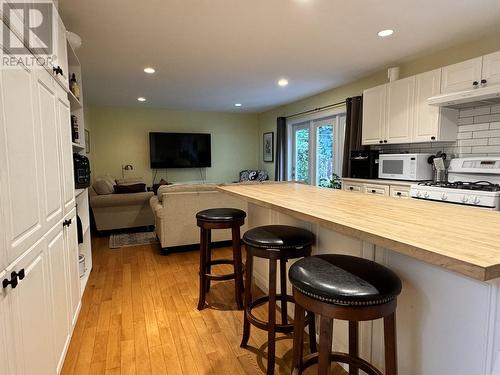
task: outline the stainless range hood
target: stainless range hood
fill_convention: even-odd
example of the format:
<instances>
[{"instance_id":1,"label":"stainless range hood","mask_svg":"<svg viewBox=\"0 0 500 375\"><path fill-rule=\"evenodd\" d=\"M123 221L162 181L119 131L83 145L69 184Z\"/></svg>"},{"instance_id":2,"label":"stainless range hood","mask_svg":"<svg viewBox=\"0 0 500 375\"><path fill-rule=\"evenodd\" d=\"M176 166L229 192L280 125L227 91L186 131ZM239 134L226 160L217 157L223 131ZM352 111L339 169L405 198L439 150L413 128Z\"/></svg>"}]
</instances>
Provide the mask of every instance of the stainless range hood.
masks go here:
<instances>
[{"instance_id":1,"label":"stainless range hood","mask_svg":"<svg viewBox=\"0 0 500 375\"><path fill-rule=\"evenodd\" d=\"M458 109L474 107L483 105L500 104L500 84L464 91L439 95L427 99L427 103L430 105Z\"/></svg>"}]
</instances>

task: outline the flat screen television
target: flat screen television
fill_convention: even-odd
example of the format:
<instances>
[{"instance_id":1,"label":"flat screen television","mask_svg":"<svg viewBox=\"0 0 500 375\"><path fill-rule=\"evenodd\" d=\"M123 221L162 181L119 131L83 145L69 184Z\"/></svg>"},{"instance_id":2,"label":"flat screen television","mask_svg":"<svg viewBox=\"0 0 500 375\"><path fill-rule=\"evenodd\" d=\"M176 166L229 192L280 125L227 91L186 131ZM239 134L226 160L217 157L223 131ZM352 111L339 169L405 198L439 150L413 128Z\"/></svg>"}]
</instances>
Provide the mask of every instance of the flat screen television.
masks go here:
<instances>
[{"instance_id":1,"label":"flat screen television","mask_svg":"<svg viewBox=\"0 0 500 375\"><path fill-rule=\"evenodd\" d=\"M151 168L194 168L211 167L211 134L181 133L160 133L150 132L150 162Z\"/></svg>"}]
</instances>

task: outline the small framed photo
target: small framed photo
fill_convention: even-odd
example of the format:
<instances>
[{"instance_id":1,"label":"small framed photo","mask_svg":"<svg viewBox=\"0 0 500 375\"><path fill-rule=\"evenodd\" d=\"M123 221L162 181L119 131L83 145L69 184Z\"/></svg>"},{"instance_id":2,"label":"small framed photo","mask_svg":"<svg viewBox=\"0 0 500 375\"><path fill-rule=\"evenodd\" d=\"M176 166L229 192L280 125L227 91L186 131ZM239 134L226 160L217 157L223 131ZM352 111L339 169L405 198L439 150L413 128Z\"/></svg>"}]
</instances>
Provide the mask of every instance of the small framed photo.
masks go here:
<instances>
[{"instance_id":1,"label":"small framed photo","mask_svg":"<svg viewBox=\"0 0 500 375\"><path fill-rule=\"evenodd\" d=\"M86 128L85 131L85 148L86 154L89 154L90 152L90 133Z\"/></svg>"},{"instance_id":2,"label":"small framed photo","mask_svg":"<svg viewBox=\"0 0 500 375\"><path fill-rule=\"evenodd\" d=\"M273 162L274 160L274 133L272 132L268 132L263 134L263 161L266 162Z\"/></svg>"}]
</instances>

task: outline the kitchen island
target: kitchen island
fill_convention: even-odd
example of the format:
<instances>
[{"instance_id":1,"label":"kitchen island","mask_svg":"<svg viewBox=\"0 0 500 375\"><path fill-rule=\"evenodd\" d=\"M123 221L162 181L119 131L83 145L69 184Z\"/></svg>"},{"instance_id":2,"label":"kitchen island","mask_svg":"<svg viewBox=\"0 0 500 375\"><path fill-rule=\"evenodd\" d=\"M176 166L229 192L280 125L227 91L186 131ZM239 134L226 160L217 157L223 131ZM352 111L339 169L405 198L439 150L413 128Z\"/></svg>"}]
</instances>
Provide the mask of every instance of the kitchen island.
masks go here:
<instances>
[{"instance_id":1,"label":"kitchen island","mask_svg":"<svg viewBox=\"0 0 500 375\"><path fill-rule=\"evenodd\" d=\"M405 375L485 375L500 374L500 300L498 279L500 275L500 212L490 211L447 204L414 200L401 200L316 187L293 183L264 183L264 184L230 185L218 187L223 192L248 201L248 227L270 224L285 224L299 226L310 230L317 236L313 253L343 253L374 260L394 270L403 280L403 291L399 299L397 312L399 373ZM360 336L361 356L383 369L383 333L381 321L361 323ZM335 322L335 350L347 350L347 324ZM267 289L267 264L261 260L255 264L255 279L260 288Z\"/></svg>"}]
</instances>

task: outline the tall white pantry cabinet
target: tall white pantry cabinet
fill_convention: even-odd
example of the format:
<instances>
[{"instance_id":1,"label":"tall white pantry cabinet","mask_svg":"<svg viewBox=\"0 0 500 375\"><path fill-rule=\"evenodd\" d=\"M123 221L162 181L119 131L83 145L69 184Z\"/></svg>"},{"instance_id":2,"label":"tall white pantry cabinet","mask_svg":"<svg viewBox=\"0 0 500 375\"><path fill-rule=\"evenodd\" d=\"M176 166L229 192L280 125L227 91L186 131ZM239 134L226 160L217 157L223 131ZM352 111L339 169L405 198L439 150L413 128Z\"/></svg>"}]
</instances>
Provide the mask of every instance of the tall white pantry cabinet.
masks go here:
<instances>
[{"instance_id":1,"label":"tall white pantry cabinet","mask_svg":"<svg viewBox=\"0 0 500 375\"><path fill-rule=\"evenodd\" d=\"M73 170L73 153L75 146L71 140L70 102L68 98L68 73L67 58L62 55L59 47L57 61L63 65L64 76L56 76L51 70L26 68L0 69L0 375L55 375L60 373L79 310L82 293L79 274L78 259L76 204ZM65 28L58 26L58 37L66 41Z\"/></svg>"}]
</instances>

